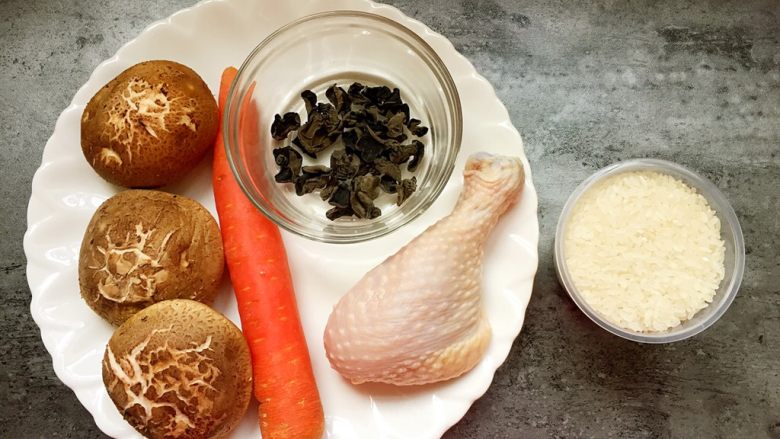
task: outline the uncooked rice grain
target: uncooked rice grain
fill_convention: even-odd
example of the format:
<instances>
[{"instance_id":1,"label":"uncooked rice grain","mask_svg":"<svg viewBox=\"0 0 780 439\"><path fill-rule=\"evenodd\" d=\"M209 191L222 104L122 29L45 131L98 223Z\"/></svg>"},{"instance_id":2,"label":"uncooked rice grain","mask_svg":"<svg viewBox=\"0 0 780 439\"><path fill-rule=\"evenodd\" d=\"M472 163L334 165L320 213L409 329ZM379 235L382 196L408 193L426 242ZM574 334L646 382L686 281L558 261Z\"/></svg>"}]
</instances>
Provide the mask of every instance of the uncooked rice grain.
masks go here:
<instances>
[{"instance_id":1,"label":"uncooked rice grain","mask_svg":"<svg viewBox=\"0 0 780 439\"><path fill-rule=\"evenodd\" d=\"M574 283L586 302L606 320L622 328L642 332L657 332L672 328L691 318L711 302L724 276L724 260L725 246L720 233L720 221L701 194L676 178L660 173L643 171L622 173L607 178L587 190L575 205L565 230L564 255Z\"/></svg>"}]
</instances>

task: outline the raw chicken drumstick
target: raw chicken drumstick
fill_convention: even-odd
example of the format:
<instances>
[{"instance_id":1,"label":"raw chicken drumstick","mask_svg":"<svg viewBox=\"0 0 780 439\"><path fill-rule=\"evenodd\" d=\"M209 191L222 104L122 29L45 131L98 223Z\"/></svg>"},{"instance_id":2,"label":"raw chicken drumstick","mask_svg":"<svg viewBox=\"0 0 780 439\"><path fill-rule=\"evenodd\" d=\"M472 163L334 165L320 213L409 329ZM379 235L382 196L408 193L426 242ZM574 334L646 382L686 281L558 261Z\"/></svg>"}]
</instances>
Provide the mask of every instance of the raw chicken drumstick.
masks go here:
<instances>
[{"instance_id":1,"label":"raw chicken drumstick","mask_svg":"<svg viewBox=\"0 0 780 439\"><path fill-rule=\"evenodd\" d=\"M463 374L476 365L486 350L491 334L490 326L481 306L480 293L482 260L487 236L500 217L517 199L523 187L524 173L520 159L480 153L469 157L464 173L464 188L452 213L432 226L392 256L366 274L337 304L329 317L324 336L325 349L332 367L353 383L381 382L399 385L416 385L446 380Z\"/></svg>"}]
</instances>

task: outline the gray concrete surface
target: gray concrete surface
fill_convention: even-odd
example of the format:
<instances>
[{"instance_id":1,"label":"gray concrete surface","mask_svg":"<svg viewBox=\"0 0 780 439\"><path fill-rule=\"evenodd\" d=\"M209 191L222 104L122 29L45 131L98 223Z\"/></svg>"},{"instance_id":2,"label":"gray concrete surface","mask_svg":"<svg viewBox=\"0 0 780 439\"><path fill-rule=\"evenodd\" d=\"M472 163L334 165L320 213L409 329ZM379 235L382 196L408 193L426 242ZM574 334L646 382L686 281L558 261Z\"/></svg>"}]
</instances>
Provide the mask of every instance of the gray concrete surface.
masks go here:
<instances>
[{"instance_id":1,"label":"gray concrete surface","mask_svg":"<svg viewBox=\"0 0 780 439\"><path fill-rule=\"evenodd\" d=\"M550 437L685 438L780 438L780 221L777 211L780 194L780 4L777 0L725 1L709 0L568 2L558 1L434 1L393 0L393 4L448 37L494 85L524 139L540 198L540 267L524 330L490 388L446 438L545 438ZM649 346L623 341L600 330L579 313L556 282L550 255L554 226L565 198L582 179L603 165L633 157L656 157L676 161L706 175L725 192L741 219L747 243L747 270L742 288L729 312L713 328L691 340L664 346ZM57 116L97 64L152 22L190 4L188 0L169 1L3 0L0 4L0 129L2 142L0 200L3 213L0 232L0 335L0 438L90 438L103 436L69 390L57 380L29 312L30 293L26 284L22 243L31 178Z\"/></svg>"}]
</instances>

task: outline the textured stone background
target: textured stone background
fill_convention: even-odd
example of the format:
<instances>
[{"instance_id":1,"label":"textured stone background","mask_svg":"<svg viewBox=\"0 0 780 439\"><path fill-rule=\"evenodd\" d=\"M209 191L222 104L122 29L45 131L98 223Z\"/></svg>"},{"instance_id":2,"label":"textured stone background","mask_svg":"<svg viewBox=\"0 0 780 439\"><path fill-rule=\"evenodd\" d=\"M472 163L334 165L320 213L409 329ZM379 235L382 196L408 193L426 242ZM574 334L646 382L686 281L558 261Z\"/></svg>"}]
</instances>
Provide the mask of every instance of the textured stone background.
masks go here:
<instances>
[{"instance_id":1,"label":"textured stone background","mask_svg":"<svg viewBox=\"0 0 780 439\"><path fill-rule=\"evenodd\" d=\"M541 242L539 274L522 333L487 393L445 437L449 438L645 437L780 438L780 218L777 214L780 184L780 11L779 1L541 1L393 1L389 2L445 35L493 84L523 136L540 197ZM706 175L724 191L740 217L747 243L747 268L743 286L729 312L713 328L691 340L664 346L647 346L624 341L602 331L580 314L556 282L550 255L554 226L565 198L579 182L599 167L632 157L656 157L676 161ZM72 393L57 380L29 312L30 295L25 278L22 238L31 179L56 118L97 64L152 22L190 5L191 1L1 0L0 5L0 137L2 141L0 199L3 213L0 231L0 289L3 301L0 321L0 438L90 438L102 436Z\"/></svg>"}]
</instances>

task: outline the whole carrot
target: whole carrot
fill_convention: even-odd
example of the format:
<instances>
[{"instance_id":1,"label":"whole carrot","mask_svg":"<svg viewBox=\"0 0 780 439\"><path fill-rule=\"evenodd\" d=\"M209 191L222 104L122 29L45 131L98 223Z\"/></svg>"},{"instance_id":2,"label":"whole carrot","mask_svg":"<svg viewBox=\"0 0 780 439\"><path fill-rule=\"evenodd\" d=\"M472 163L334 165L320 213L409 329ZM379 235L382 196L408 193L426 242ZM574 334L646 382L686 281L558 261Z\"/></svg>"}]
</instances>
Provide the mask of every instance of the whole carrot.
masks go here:
<instances>
[{"instance_id":1,"label":"whole carrot","mask_svg":"<svg viewBox=\"0 0 780 439\"><path fill-rule=\"evenodd\" d=\"M252 358L255 396L259 402L259 415L261 432L264 439L320 439L324 429L324 417L298 312L284 245L278 228L260 212L245 196L230 170L222 138L222 123L214 149L213 178L214 194L221 227L226 259L236 297L244 335L248 341ZM227 68L222 75L219 98L220 111L224 111L228 90L237 73L236 68ZM243 105L247 115L240 129L256 131L257 108L251 103L251 91ZM258 135L255 131L245 135Z\"/></svg>"}]
</instances>

